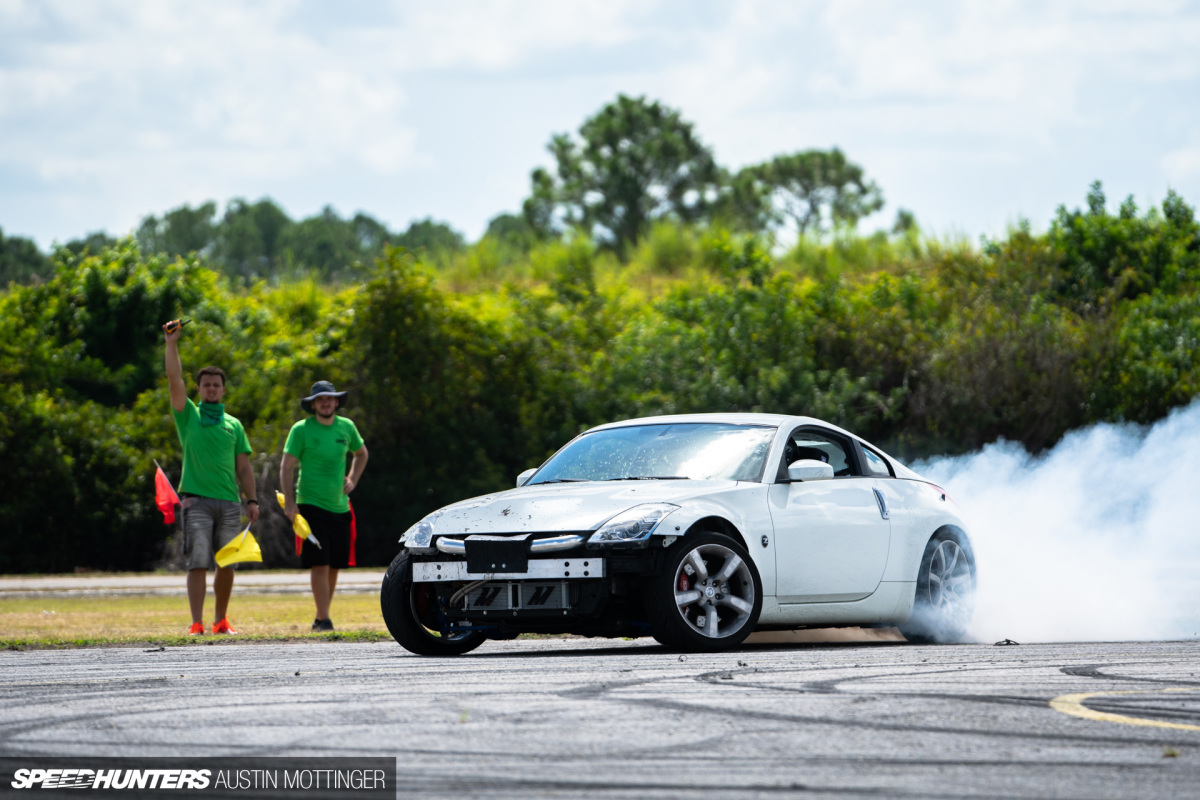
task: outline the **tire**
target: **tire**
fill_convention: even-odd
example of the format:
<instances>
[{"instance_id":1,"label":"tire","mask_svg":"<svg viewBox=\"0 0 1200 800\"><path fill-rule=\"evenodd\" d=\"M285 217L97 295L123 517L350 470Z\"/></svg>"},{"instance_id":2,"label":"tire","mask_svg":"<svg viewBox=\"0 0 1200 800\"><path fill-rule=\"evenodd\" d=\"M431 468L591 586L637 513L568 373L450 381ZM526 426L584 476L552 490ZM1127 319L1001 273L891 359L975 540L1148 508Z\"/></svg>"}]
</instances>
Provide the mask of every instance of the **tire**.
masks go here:
<instances>
[{"instance_id":1,"label":"tire","mask_svg":"<svg viewBox=\"0 0 1200 800\"><path fill-rule=\"evenodd\" d=\"M919 569L913 613L909 621L899 628L909 641L921 643L949 643L962 641L973 616L976 580L974 557L966 538L951 532L939 532L932 537L926 546Z\"/></svg>"},{"instance_id":2,"label":"tire","mask_svg":"<svg viewBox=\"0 0 1200 800\"><path fill-rule=\"evenodd\" d=\"M753 562L743 547L726 536L711 531L685 535L667 550L663 570L649 581L645 599L646 613L656 640L669 647L692 652L721 650L737 646L755 629L761 611L763 594L761 580Z\"/></svg>"},{"instance_id":3,"label":"tire","mask_svg":"<svg viewBox=\"0 0 1200 800\"><path fill-rule=\"evenodd\" d=\"M441 633L433 584L414 584L412 580L412 563L408 551L401 551L392 562L383 578L380 595L381 609L386 626L393 637L401 646L413 653L426 656L446 656L461 655L474 649L485 641L484 633L477 631L447 635Z\"/></svg>"}]
</instances>

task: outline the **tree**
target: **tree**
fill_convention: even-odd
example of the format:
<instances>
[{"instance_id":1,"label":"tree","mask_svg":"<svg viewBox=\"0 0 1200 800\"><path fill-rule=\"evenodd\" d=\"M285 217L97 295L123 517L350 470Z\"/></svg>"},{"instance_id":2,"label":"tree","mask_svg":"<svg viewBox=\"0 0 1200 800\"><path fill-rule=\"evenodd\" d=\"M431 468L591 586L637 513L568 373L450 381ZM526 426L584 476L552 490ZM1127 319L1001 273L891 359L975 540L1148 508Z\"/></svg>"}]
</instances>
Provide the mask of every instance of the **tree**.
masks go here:
<instances>
[{"instance_id":1,"label":"tree","mask_svg":"<svg viewBox=\"0 0 1200 800\"><path fill-rule=\"evenodd\" d=\"M1118 215L1108 214L1102 183L1095 181L1087 194L1088 211L1069 211L1061 205L1046 237L1061 260L1055 283L1055 293L1060 300L1087 314L1103 313L1120 299L1133 299L1158 288L1173 294L1200 283L1200 226L1191 207L1171 190L1159 209L1152 208L1140 217L1132 196L1123 201Z\"/></svg>"},{"instance_id":2,"label":"tree","mask_svg":"<svg viewBox=\"0 0 1200 800\"><path fill-rule=\"evenodd\" d=\"M213 259L227 274L250 280L275 273L280 268L282 252L281 244L285 231L294 224L284 211L267 197L251 205L239 197L229 201L217 230Z\"/></svg>"},{"instance_id":3,"label":"tree","mask_svg":"<svg viewBox=\"0 0 1200 800\"><path fill-rule=\"evenodd\" d=\"M340 354L348 385L354 387L352 415L372 450L372 479L354 494L360 530L376 525L402 528L443 504L511 485L512 478L529 463L527 436L519 417L527 395L537 395L522 366L526 360L507 336L503 327L460 308L421 271L412 255L389 247L355 295L353 319ZM394 543L386 537L359 540L359 557L366 563L384 563L394 555Z\"/></svg>"},{"instance_id":4,"label":"tree","mask_svg":"<svg viewBox=\"0 0 1200 800\"><path fill-rule=\"evenodd\" d=\"M20 237L5 237L0 228L0 289L12 281L25 283L34 278L43 279L51 273L51 263L39 250L32 240Z\"/></svg>"},{"instance_id":5,"label":"tree","mask_svg":"<svg viewBox=\"0 0 1200 800\"><path fill-rule=\"evenodd\" d=\"M896 218L892 228L892 233L900 235L919 230L916 218L913 212L903 208L897 210Z\"/></svg>"},{"instance_id":6,"label":"tree","mask_svg":"<svg viewBox=\"0 0 1200 800\"><path fill-rule=\"evenodd\" d=\"M490 220L483 238L490 238L496 241L504 243L522 252L529 252L539 239L537 232L527 219L522 215L507 213L501 213Z\"/></svg>"},{"instance_id":7,"label":"tree","mask_svg":"<svg viewBox=\"0 0 1200 800\"><path fill-rule=\"evenodd\" d=\"M95 231L83 237L70 240L63 247L73 255L80 256L87 254L97 255L107 250L115 248L118 244L118 240L103 231Z\"/></svg>"},{"instance_id":8,"label":"tree","mask_svg":"<svg viewBox=\"0 0 1200 800\"><path fill-rule=\"evenodd\" d=\"M139 227L136 236L140 249L146 253L165 253L171 256L177 256L205 252L215 239L216 229L214 221L216 214L216 204L211 200L193 209L186 204L165 213L161 220L152 215L145 217Z\"/></svg>"},{"instance_id":9,"label":"tree","mask_svg":"<svg viewBox=\"0 0 1200 800\"><path fill-rule=\"evenodd\" d=\"M333 279L357 265L361 267L362 255L358 238L352 225L341 219L331 206L326 206L320 214L306 219L288 228L282 237L282 245L285 261L298 268L312 270L323 280Z\"/></svg>"},{"instance_id":10,"label":"tree","mask_svg":"<svg viewBox=\"0 0 1200 800\"><path fill-rule=\"evenodd\" d=\"M771 224L780 225L792 220L800 236L813 234L835 227L855 227L860 219L882 208L884 204L882 192L874 182L865 179L863 169L847 159L840 149L810 150L779 156L765 163L745 168L736 177L733 184L748 198L753 197L755 188L761 197L766 197L771 208L767 218ZM749 205L751 200L743 200L742 205Z\"/></svg>"},{"instance_id":11,"label":"tree","mask_svg":"<svg viewBox=\"0 0 1200 800\"><path fill-rule=\"evenodd\" d=\"M580 126L580 142L563 133L553 137L548 147L556 161L556 174L540 168L531 175L532 192L523 209L532 227L545 235L559 234L564 227L576 227L614 249L621 258L645 234L653 220L669 216L688 223L705 217L719 189L719 171L710 152L694 135L692 125L682 119L679 113L656 102L621 95Z\"/></svg>"},{"instance_id":12,"label":"tree","mask_svg":"<svg viewBox=\"0 0 1200 800\"><path fill-rule=\"evenodd\" d=\"M9 294L0 308L6 319L0 327L0 341L21 342L18 355L10 362L0 355L0 375L15 379L36 390L67 390L68 396L85 398L111 406L131 404L140 393L154 386L161 371L161 324L187 309L191 317L201 309L205 291L199 275L208 274L195 260L169 260L161 256L144 257L128 238L100 254L75 257L63 247L55 253L55 275L42 284ZM32 333L35 339L23 339Z\"/></svg>"},{"instance_id":13,"label":"tree","mask_svg":"<svg viewBox=\"0 0 1200 800\"><path fill-rule=\"evenodd\" d=\"M771 191L760 178L758 167L744 169L732 175L726 174L722 176L722 190L713 212L714 221L735 231L757 234L768 231L776 221L776 213L771 201Z\"/></svg>"},{"instance_id":14,"label":"tree","mask_svg":"<svg viewBox=\"0 0 1200 800\"><path fill-rule=\"evenodd\" d=\"M382 255L385 246L396 241L397 237L382 223L370 216L362 212L358 212L349 223L359 247L360 254L366 259L372 260Z\"/></svg>"},{"instance_id":15,"label":"tree","mask_svg":"<svg viewBox=\"0 0 1200 800\"><path fill-rule=\"evenodd\" d=\"M418 221L413 221L405 233L396 238L395 242L411 251L425 250L430 253L441 252L455 252L465 247L465 238L445 223L437 222L430 218Z\"/></svg>"}]
</instances>

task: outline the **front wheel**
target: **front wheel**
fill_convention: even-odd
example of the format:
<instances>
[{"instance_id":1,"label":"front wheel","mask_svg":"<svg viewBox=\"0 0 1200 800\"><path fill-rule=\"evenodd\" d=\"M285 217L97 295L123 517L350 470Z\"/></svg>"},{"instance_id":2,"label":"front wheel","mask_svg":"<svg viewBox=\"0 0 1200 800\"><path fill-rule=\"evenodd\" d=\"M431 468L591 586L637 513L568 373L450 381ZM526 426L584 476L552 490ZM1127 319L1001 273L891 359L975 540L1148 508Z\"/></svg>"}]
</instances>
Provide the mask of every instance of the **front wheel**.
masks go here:
<instances>
[{"instance_id":1,"label":"front wheel","mask_svg":"<svg viewBox=\"0 0 1200 800\"><path fill-rule=\"evenodd\" d=\"M919 569L913 613L909 621L899 628L909 641L927 643L948 643L961 641L971 621L974 610L975 580L975 563L968 543L954 534L942 532L934 535L927 544Z\"/></svg>"},{"instance_id":2,"label":"front wheel","mask_svg":"<svg viewBox=\"0 0 1200 800\"><path fill-rule=\"evenodd\" d=\"M746 550L726 536L708 531L684 536L667 550L663 572L651 579L646 600L646 610L655 638L667 646L690 651L714 651L737 646L755 629L762 607L762 584L758 573Z\"/></svg>"},{"instance_id":3,"label":"front wheel","mask_svg":"<svg viewBox=\"0 0 1200 800\"><path fill-rule=\"evenodd\" d=\"M384 576L381 588L381 610L386 626L393 637L401 646L418 655L433 656L460 655L476 648L486 639L481 631L453 632L448 630L441 613L434 584L412 582L412 560L407 550L402 550L394 559Z\"/></svg>"}]
</instances>

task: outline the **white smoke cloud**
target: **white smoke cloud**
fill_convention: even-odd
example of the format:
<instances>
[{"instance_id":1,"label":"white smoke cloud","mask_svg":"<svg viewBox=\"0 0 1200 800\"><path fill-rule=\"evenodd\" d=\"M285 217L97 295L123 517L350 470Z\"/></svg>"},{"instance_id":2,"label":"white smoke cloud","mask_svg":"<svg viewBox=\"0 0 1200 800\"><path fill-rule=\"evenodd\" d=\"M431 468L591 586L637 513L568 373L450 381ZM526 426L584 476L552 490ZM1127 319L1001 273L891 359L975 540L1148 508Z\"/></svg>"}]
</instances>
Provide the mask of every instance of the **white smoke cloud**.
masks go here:
<instances>
[{"instance_id":1,"label":"white smoke cloud","mask_svg":"<svg viewBox=\"0 0 1200 800\"><path fill-rule=\"evenodd\" d=\"M1018 444L999 441L970 456L936 459L916 466L919 472L948 490L967 515L978 566L977 609L970 635L982 642L1010 638L1019 641L1105 641L1194 638L1200 633L1200 404L1200 399L1149 428L1130 425L1099 425L1071 433L1049 452L1034 458Z\"/></svg>"}]
</instances>

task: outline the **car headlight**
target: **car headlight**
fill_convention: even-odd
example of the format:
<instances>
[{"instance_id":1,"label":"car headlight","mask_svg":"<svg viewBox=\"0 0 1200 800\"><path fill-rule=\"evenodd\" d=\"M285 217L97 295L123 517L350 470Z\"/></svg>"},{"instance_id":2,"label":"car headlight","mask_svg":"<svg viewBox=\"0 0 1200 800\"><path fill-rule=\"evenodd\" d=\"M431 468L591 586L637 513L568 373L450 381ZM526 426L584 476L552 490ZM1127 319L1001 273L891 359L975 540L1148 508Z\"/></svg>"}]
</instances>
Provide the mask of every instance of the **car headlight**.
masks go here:
<instances>
[{"instance_id":1,"label":"car headlight","mask_svg":"<svg viewBox=\"0 0 1200 800\"><path fill-rule=\"evenodd\" d=\"M588 540L588 544L593 545L615 544L642 541L650 536L663 518L680 507L669 503L650 503L634 507L613 517L594 533Z\"/></svg>"},{"instance_id":2,"label":"car headlight","mask_svg":"<svg viewBox=\"0 0 1200 800\"><path fill-rule=\"evenodd\" d=\"M402 536L400 541L410 548L427 548L431 546L432 536L434 532L434 524L443 512L439 510L428 515L408 529Z\"/></svg>"}]
</instances>

